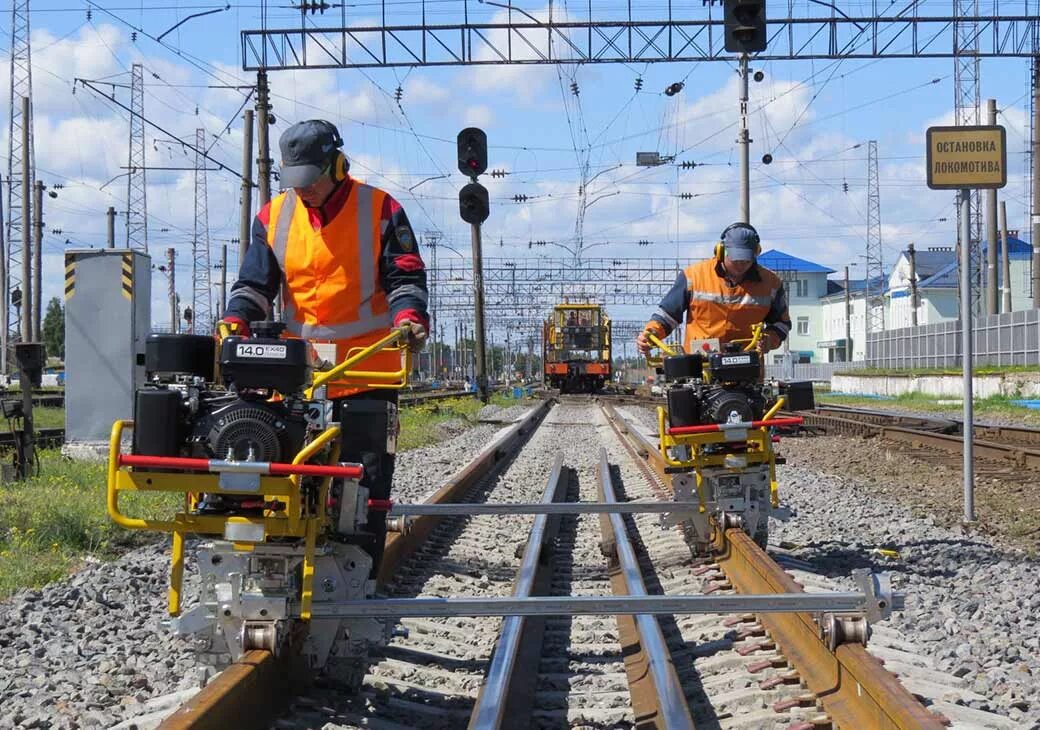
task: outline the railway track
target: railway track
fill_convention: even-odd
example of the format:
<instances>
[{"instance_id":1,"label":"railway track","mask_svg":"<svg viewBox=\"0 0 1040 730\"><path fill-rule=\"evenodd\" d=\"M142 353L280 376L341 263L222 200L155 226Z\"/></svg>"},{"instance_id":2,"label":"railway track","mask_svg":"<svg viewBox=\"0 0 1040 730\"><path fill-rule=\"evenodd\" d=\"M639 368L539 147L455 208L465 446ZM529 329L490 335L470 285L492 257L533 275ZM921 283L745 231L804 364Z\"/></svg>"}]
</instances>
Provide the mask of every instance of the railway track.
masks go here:
<instances>
[{"instance_id":1,"label":"railway track","mask_svg":"<svg viewBox=\"0 0 1040 730\"><path fill-rule=\"evenodd\" d=\"M558 405L537 425L545 406L502 434L430 500L429 506L411 506L417 521L411 534L392 536L384 563L385 593L398 611L421 614L402 619L399 635L360 674L330 674L297 694L283 681L290 661L257 651L230 669L167 720L164 728L229 726L290 728L509 727L940 727L942 723L862 646L843 644L832 652L820 638L820 626L811 613L694 613L630 614L642 595L701 595L711 600L737 599L740 594L783 594L802 601L801 585L741 532L731 529L721 536L714 557L693 561L678 529L661 529L658 515L646 508L584 507L586 511L614 510L616 514L561 514L531 514L498 504L649 502L671 502L668 480L650 437L614 411L585 401ZM501 616L494 603L532 595L558 601L569 595L596 602L595 608L571 603L564 615ZM476 597L467 615L431 615L448 611L446 598ZM924 691L919 694L956 720L956 709ZM287 702L289 708L277 716L272 708ZM477 511L514 513L507 519Z\"/></svg>"},{"instance_id":2,"label":"railway track","mask_svg":"<svg viewBox=\"0 0 1040 730\"><path fill-rule=\"evenodd\" d=\"M827 405L803 414L806 426L823 428L828 433L877 437L905 445L916 450L926 449L946 456L960 458L963 447L963 422L902 415L879 411ZM1040 430L1014 427L974 425L974 455L997 468L1005 467L1040 469Z\"/></svg>"}]
</instances>

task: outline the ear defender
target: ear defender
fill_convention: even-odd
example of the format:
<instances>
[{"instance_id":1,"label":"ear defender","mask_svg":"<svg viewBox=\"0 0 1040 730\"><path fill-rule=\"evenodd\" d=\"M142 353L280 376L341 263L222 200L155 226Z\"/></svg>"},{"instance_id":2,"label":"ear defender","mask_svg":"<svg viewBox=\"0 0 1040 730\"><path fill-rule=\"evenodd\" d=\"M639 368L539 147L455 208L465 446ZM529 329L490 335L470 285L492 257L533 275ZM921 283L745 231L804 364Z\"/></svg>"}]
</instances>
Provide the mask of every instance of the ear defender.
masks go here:
<instances>
[{"instance_id":1,"label":"ear defender","mask_svg":"<svg viewBox=\"0 0 1040 730\"><path fill-rule=\"evenodd\" d=\"M342 151L337 150L330 158L327 169L332 180L337 183L347 179L347 172L349 168L349 164L345 156Z\"/></svg>"},{"instance_id":2,"label":"ear defender","mask_svg":"<svg viewBox=\"0 0 1040 730\"><path fill-rule=\"evenodd\" d=\"M748 223L738 222L727 227L720 235L720 239L724 241L726 234L731 230L738 228L742 228L748 230L752 233L753 240L755 247L755 256L761 255L761 241L756 229ZM725 250L724 246L720 241L715 250L716 256L722 258L725 254Z\"/></svg>"}]
</instances>

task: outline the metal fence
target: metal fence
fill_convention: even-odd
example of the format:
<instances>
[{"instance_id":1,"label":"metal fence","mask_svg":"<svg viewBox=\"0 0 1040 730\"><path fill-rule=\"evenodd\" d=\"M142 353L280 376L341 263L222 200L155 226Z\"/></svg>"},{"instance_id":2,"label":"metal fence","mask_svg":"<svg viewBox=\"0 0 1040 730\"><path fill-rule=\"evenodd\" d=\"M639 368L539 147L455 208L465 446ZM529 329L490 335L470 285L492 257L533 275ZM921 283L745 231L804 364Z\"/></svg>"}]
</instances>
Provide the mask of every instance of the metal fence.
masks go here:
<instances>
[{"instance_id":1,"label":"metal fence","mask_svg":"<svg viewBox=\"0 0 1040 730\"><path fill-rule=\"evenodd\" d=\"M904 328L868 334L866 366L887 369L895 369L960 366L961 362L961 329L959 319L925 326ZM1032 365L1040 363L1040 310L1030 309L995 315L986 315L976 318L973 323L973 362L977 365Z\"/></svg>"},{"instance_id":2,"label":"metal fence","mask_svg":"<svg viewBox=\"0 0 1040 730\"><path fill-rule=\"evenodd\" d=\"M809 381L829 382L833 374L839 371L863 366L863 362L835 362L831 363L806 363L766 364L766 377L792 381Z\"/></svg>"}]
</instances>

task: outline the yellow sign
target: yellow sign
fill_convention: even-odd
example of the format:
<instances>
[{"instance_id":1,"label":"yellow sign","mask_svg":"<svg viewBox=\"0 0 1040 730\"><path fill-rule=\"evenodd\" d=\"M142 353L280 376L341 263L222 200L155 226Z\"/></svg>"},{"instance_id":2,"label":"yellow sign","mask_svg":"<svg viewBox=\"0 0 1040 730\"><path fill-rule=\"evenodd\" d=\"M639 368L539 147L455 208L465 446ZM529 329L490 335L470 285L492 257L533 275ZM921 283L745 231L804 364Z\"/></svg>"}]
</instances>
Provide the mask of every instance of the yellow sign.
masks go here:
<instances>
[{"instance_id":1,"label":"yellow sign","mask_svg":"<svg viewBox=\"0 0 1040 730\"><path fill-rule=\"evenodd\" d=\"M927 131L927 186L932 189L993 189L1005 187L1007 180L1006 157L1006 131L1002 125L987 126L954 126L930 127Z\"/></svg>"}]
</instances>

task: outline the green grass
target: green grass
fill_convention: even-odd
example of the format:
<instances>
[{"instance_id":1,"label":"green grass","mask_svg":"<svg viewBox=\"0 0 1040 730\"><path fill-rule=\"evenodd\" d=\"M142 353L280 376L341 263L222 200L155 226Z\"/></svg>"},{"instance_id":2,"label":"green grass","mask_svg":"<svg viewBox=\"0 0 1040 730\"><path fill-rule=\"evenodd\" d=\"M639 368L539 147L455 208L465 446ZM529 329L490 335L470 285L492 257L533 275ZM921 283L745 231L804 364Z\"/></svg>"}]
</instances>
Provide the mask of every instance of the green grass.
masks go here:
<instances>
[{"instance_id":1,"label":"green grass","mask_svg":"<svg viewBox=\"0 0 1040 730\"><path fill-rule=\"evenodd\" d=\"M441 440L436 425L452 420L461 420L470 425L476 425L477 415L484 405L480 400L474 397L461 397L423 403L402 407L400 413L400 435L398 441L398 451L404 451L429 445ZM493 394L489 403L503 407L520 404L529 404L529 400L516 400L500 394Z\"/></svg>"},{"instance_id":2,"label":"green grass","mask_svg":"<svg viewBox=\"0 0 1040 730\"><path fill-rule=\"evenodd\" d=\"M22 587L38 587L63 577L76 568L87 555L102 559L114 557L128 548L156 538L154 533L128 531L114 524L107 515L105 497L105 466L98 463L75 462L65 459L55 450L48 450L41 453L41 475L22 482L7 483L0 487L0 600ZM165 515L175 510L181 499L180 495L162 494L131 494L121 498L120 507L124 512L135 515Z\"/></svg>"},{"instance_id":3,"label":"green grass","mask_svg":"<svg viewBox=\"0 0 1040 730\"><path fill-rule=\"evenodd\" d=\"M65 412L64 408L56 407L33 407L33 413L34 429L51 428L64 428L65 424ZM5 432L10 431L10 425L7 419L0 417L0 431Z\"/></svg>"},{"instance_id":4,"label":"green grass","mask_svg":"<svg viewBox=\"0 0 1040 730\"><path fill-rule=\"evenodd\" d=\"M884 376L903 377L927 375L962 375L962 368L958 367L942 367L898 369L862 368L836 371L837 375L866 376ZM1008 373L1035 373L1040 374L1040 365L1006 365L1002 366L990 365L978 365L973 368L973 373L977 375L998 375Z\"/></svg>"}]
</instances>

